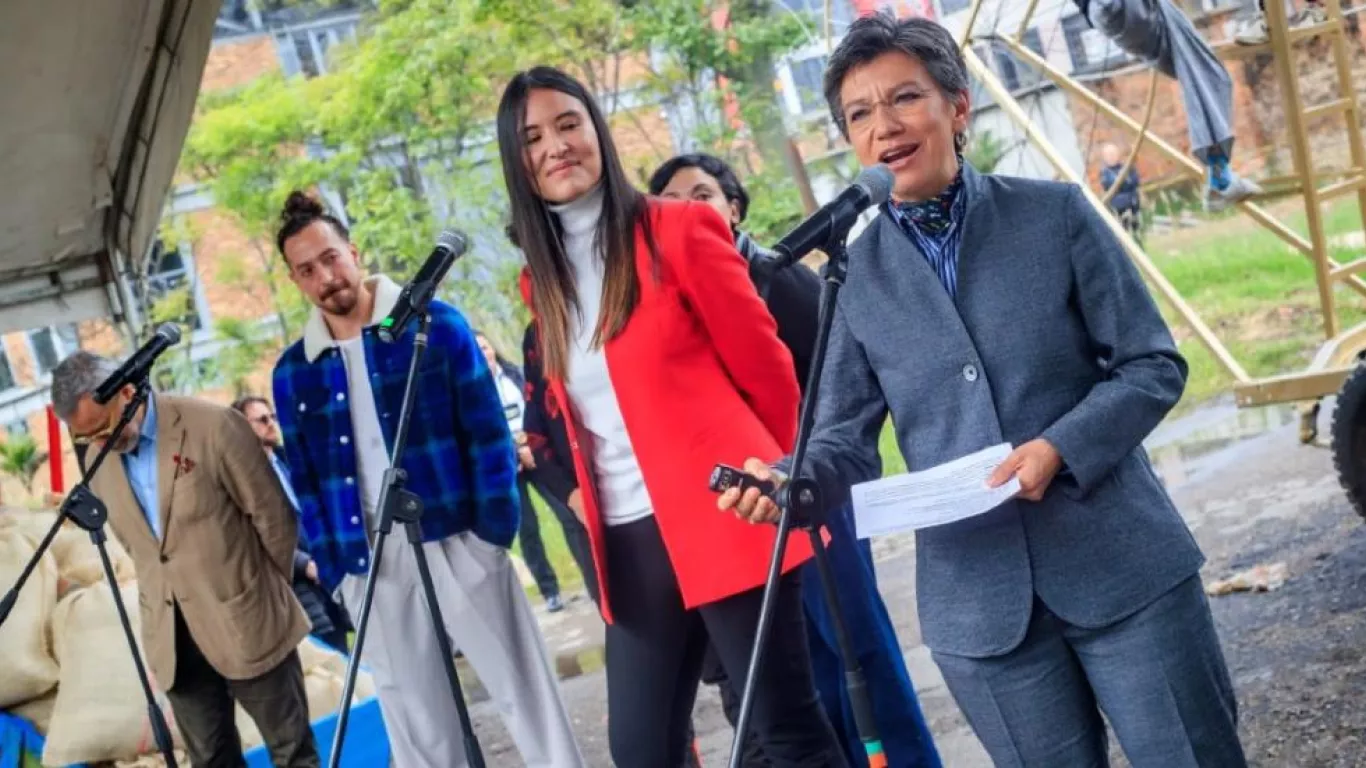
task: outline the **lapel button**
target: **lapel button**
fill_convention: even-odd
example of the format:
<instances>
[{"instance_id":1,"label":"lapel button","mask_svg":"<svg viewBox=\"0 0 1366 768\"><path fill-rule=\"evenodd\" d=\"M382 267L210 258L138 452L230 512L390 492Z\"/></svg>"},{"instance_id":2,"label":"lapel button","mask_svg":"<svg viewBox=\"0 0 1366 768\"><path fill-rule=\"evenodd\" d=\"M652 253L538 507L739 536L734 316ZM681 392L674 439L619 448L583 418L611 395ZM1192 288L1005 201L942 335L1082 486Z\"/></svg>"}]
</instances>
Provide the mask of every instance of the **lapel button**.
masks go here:
<instances>
[{"instance_id":1,"label":"lapel button","mask_svg":"<svg viewBox=\"0 0 1366 768\"><path fill-rule=\"evenodd\" d=\"M161 554L159 558L161 563L165 564L169 562L169 558L166 554Z\"/></svg>"}]
</instances>

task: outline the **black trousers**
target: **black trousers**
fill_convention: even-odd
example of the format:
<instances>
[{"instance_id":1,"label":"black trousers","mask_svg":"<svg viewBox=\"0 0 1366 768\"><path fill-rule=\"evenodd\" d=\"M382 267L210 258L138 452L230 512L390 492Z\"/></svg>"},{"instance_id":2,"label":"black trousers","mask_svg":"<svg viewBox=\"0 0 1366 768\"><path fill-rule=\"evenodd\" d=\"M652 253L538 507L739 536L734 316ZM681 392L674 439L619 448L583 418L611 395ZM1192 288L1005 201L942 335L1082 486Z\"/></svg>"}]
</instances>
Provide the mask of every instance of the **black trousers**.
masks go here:
<instances>
[{"instance_id":1,"label":"black trousers","mask_svg":"<svg viewBox=\"0 0 1366 768\"><path fill-rule=\"evenodd\" d=\"M596 572L589 537L585 526L570 509L558 500L541 485L532 480L527 485L536 489L561 526L567 546L581 573L586 591L596 604L599 600L599 593ZM523 504L529 508L530 503L528 498L523 496ZM536 534L539 543L539 529ZM519 491L523 491L520 484ZM523 526L526 519L524 515Z\"/></svg>"},{"instance_id":2,"label":"black trousers","mask_svg":"<svg viewBox=\"0 0 1366 768\"><path fill-rule=\"evenodd\" d=\"M234 701L240 703L259 729L275 766L279 768L319 768L320 760L310 723L303 672L297 652L293 652L278 666L261 676L248 680L228 680L218 673L203 656L176 608L176 672L174 684L167 693L191 763L196 768L244 768L246 764L235 722Z\"/></svg>"},{"instance_id":3,"label":"black trousers","mask_svg":"<svg viewBox=\"0 0 1366 768\"><path fill-rule=\"evenodd\" d=\"M606 529L607 571L615 620L606 630L606 666L608 687L609 741L614 764L632 768L676 768L687 763L691 731L690 720L709 638L730 678L743 681L749 662L763 591L761 587L687 611L655 519L650 518ZM752 728L771 764L779 768L844 768L848 765L819 701L812 678L800 590L796 574L789 574L779 585L770 642L757 681Z\"/></svg>"},{"instance_id":4,"label":"black trousers","mask_svg":"<svg viewBox=\"0 0 1366 768\"><path fill-rule=\"evenodd\" d=\"M529 479L525 471L519 471L517 478L517 485L520 498L521 514L518 536L520 540L522 556L537 585L538 590L544 598L548 599L559 595L559 586L557 576L546 554L540 532L538 516L531 499L529 488Z\"/></svg>"}]
</instances>

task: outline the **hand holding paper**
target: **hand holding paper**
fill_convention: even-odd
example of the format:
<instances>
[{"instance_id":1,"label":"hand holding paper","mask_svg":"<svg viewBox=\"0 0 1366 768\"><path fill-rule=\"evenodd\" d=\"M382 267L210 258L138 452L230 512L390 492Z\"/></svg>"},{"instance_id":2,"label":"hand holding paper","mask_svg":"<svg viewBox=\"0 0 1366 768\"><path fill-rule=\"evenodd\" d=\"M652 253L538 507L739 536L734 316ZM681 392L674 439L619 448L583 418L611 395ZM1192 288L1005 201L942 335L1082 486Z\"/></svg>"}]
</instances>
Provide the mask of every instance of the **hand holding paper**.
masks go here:
<instances>
[{"instance_id":1,"label":"hand holding paper","mask_svg":"<svg viewBox=\"0 0 1366 768\"><path fill-rule=\"evenodd\" d=\"M1037 438L1018 447L999 465L988 480L988 486L994 488L1001 485L1013 477L1019 481L1020 490L1019 497L1031 501L1040 501L1051 482L1062 467L1061 454L1044 438Z\"/></svg>"},{"instance_id":2,"label":"hand holding paper","mask_svg":"<svg viewBox=\"0 0 1366 768\"><path fill-rule=\"evenodd\" d=\"M1021 481L1012 475L1002 484L992 487L988 483L995 471L1014 455L1009 444L1003 443L926 470L894 476L853 486L851 491L857 536L862 539L875 535L923 528L950 523L988 512L1021 491Z\"/></svg>"}]
</instances>

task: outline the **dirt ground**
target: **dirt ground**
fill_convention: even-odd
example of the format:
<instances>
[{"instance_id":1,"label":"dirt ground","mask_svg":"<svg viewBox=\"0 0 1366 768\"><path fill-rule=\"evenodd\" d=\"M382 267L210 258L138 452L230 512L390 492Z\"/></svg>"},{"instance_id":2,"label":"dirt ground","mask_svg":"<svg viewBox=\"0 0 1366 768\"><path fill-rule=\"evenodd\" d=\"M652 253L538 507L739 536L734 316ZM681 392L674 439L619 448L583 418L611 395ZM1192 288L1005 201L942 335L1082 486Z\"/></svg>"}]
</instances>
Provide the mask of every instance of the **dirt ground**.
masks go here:
<instances>
[{"instance_id":1,"label":"dirt ground","mask_svg":"<svg viewBox=\"0 0 1366 768\"><path fill-rule=\"evenodd\" d=\"M1253 766L1304 768L1366 766L1366 527L1349 507L1336 483L1327 449L1298 444L1293 413L1284 410L1236 411L1229 405L1199 410L1165 426L1148 442L1153 458L1209 559L1203 573L1207 583L1259 564L1285 563L1289 579L1279 590L1210 598L1240 701L1240 729ZM896 623L918 692L946 766L974 768L991 765L946 690L921 641L914 610L914 555L910 537L893 537L876 542L881 591ZM562 689L589 765L608 766L605 687L601 666L601 625L586 598L557 615L542 614L543 627L563 678ZM472 680L476 726L489 766L514 766L523 764L494 708ZM725 766L731 737L713 690L702 690L695 719L705 766ZM1116 765L1126 765L1115 746Z\"/></svg>"}]
</instances>

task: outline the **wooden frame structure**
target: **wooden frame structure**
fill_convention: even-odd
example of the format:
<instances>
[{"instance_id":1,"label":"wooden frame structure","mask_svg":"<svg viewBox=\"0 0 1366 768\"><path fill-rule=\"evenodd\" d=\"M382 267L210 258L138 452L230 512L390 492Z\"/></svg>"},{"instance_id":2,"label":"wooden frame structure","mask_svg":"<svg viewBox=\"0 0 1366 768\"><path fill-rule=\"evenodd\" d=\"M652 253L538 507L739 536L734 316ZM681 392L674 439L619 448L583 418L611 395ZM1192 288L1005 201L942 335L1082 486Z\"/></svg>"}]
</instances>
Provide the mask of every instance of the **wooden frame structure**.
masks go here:
<instances>
[{"instance_id":1,"label":"wooden frame structure","mask_svg":"<svg viewBox=\"0 0 1366 768\"><path fill-rule=\"evenodd\" d=\"M1234 380L1233 390L1239 407L1291 402L1312 403L1305 416L1316 413L1318 399L1336 392L1366 350L1366 322L1343 332L1339 327L1333 289L1339 281L1366 297L1366 284L1357 274L1366 271L1366 257L1342 265L1330 258L1321 205L1334 197L1355 193L1364 226L1366 222L1366 148L1362 141L1360 109L1353 86L1340 0L1325 0L1326 22L1291 29L1283 2L1265 3L1270 42L1251 46L1226 43L1212 46L1221 57L1236 58L1271 53L1284 107L1295 174L1288 180L1290 189L1304 194L1308 238L1300 235L1253 201L1237 204L1244 213L1308 258L1314 266L1325 341L1306 370L1254 380L1173 286L1165 278L1106 205L1115 188L1098 197L1080 174L1070 168L1039 128L1032 123L1017 100L970 46L972 31L985 0L974 0L960 43L969 70L1062 178L1080 185L1088 200L1101 214L1150 284L1184 321ZM1160 138L1149 129L1156 93L1157 69L1152 70L1143 122L1135 121L1022 43L1039 0L1031 0L1015 35L993 35L1021 61L1034 67L1067 93L1087 103L1136 137L1125 167L1127 171L1141 147L1147 146L1175 162L1184 174L1204 180L1206 167ZM1338 78L1338 98L1305 108L1295 70L1294 43L1320 36L1330 39ZM1352 167L1343 173L1315 170L1305 126L1316 118L1341 115L1346 122ZM1302 424L1302 439L1313 439L1313 425Z\"/></svg>"}]
</instances>

